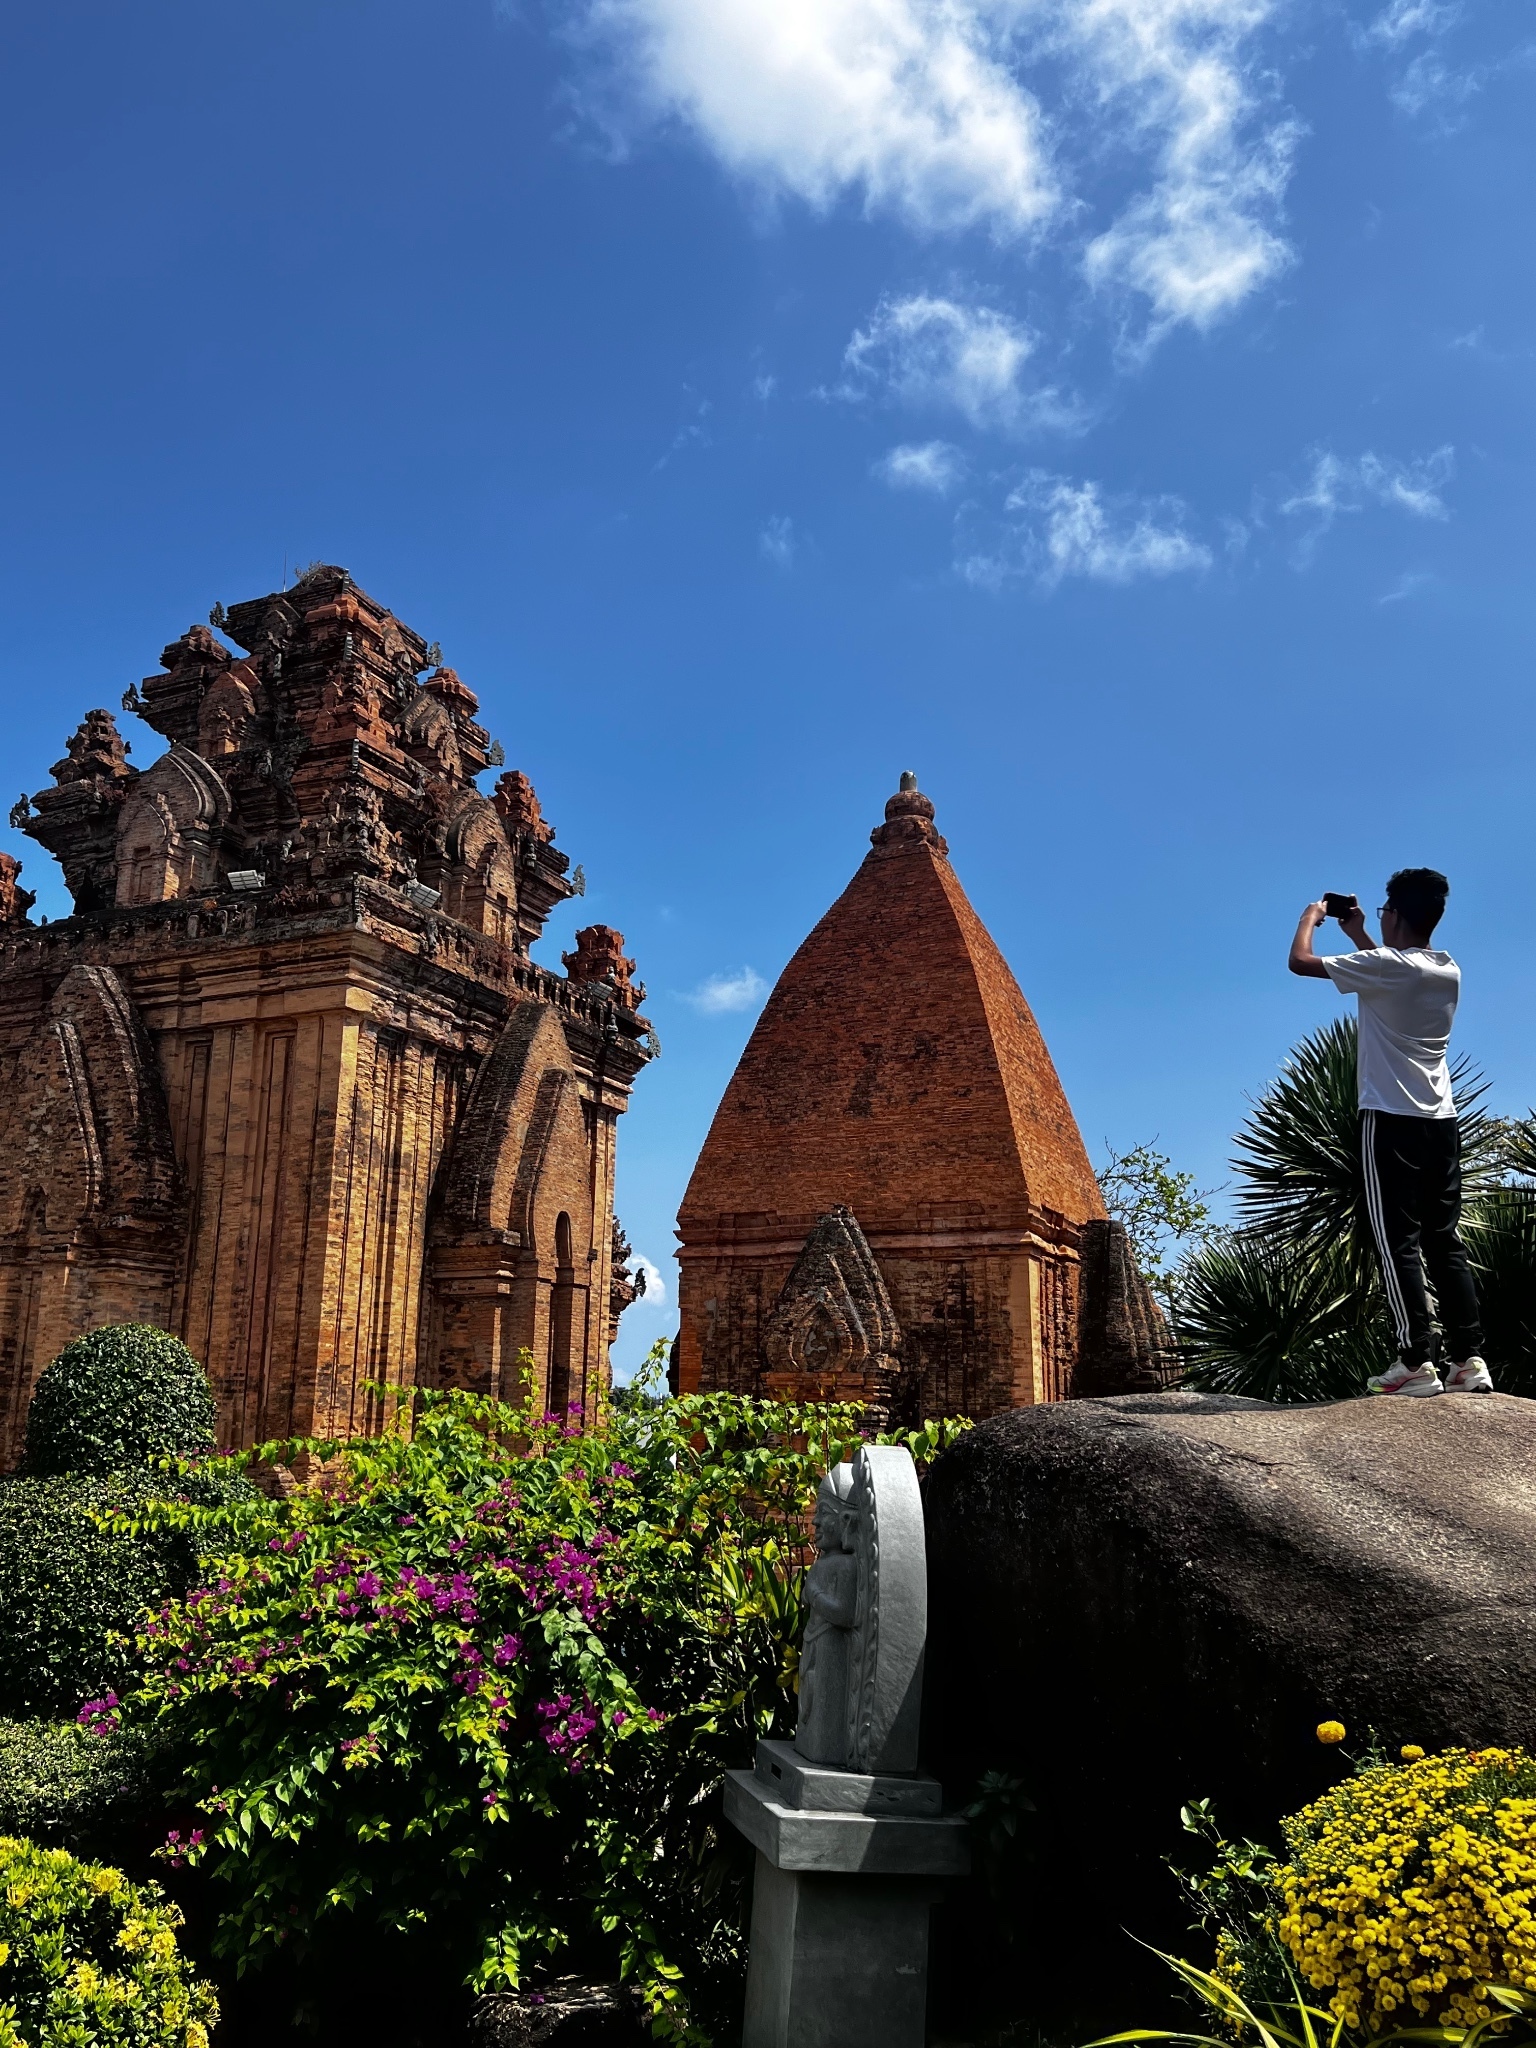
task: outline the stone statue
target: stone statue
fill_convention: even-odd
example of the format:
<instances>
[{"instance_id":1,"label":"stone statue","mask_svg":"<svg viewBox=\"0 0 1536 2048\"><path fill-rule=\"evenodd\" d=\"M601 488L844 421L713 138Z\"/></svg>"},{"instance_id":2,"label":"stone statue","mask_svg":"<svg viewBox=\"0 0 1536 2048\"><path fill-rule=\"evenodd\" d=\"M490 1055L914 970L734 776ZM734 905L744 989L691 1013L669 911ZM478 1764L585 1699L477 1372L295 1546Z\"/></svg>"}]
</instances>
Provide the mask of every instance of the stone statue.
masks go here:
<instances>
[{"instance_id":1,"label":"stone statue","mask_svg":"<svg viewBox=\"0 0 1536 2048\"><path fill-rule=\"evenodd\" d=\"M926 1634L926 1574L921 1497L911 1455L901 1447L863 1446L852 1463L836 1466L819 1488L816 1515L818 1558L807 1577L796 1751L808 1761L863 1773L904 1773L916 1769L923 1650Z\"/></svg>"},{"instance_id":2,"label":"stone statue","mask_svg":"<svg viewBox=\"0 0 1536 2048\"><path fill-rule=\"evenodd\" d=\"M926 1620L926 1566L921 1495L911 1454L900 1446L865 1446L823 1479L816 1502L817 1558L806 1579L798 1725L794 1743L762 1739L752 1769L726 1773L725 1814L758 1851L741 2048L925 2048L929 1915L937 1878L967 1873L967 1822L943 1811L942 1786L917 1770L917 1740Z\"/></svg>"},{"instance_id":3,"label":"stone statue","mask_svg":"<svg viewBox=\"0 0 1536 2048\"><path fill-rule=\"evenodd\" d=\"M846 1767L849 1753L849 1701L850 1653L858 1594L857 1517L850 1504L854 1485L854 1466L843 1462L827 1474L818 1491L815 1522L818 1557L807 1576L804 1598L807 1615L800 1661L799 1710L795 1738L795 1750L810 1761Z\"/></svg>"}]
</instances>

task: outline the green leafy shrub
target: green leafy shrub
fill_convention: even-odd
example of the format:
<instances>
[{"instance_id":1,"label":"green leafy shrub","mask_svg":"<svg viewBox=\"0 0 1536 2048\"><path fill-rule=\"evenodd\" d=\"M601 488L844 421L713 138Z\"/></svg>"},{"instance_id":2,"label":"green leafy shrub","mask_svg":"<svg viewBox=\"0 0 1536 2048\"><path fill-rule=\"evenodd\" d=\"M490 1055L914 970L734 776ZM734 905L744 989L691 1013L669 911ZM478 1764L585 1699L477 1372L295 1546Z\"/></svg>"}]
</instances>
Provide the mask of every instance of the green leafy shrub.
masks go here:
<instances>
[{"instance_id":1,"label":"green leafy shrub","mask_svg":"<svg viewBox=\"0 0 1536 2048\"><path fill-rule=\"evenodd\" d=\"M120 1324L94 1329L71 1342L41 1374L29 1405L22 1470L31 1475L106 1475L129 1467L147 1467L163 1457L201 1457L215 1448L216 1409L205 1373L183 1343L165 1330L147 1324Z\"/></svg>"},{"instance_id":2,"label":"green leafy shrub","mask_svg":"<svg viewBox=\"0 0 1536 2048\"><path fill-rule=\"evenodd\" d=\"M175 1938L182 1914L153 1886L135 1887L116 1869L78 1861L64 1850L41 1848L22 1840L0 1837L0 2048L38 2048L38 2044L79 2044L79 2048L206 2048L219 2011L211 1987L190 1977Z\"/></svg>"},{"instance_id":3,"label":"green leafy shrub","mask_svg":"<svg viewBox=\"0 0 1536 2048\"><path fill-rule=\"evenodd\" d=\"M653 2018L674 2035L731 2015L744 1952L743 1897L751 1856L724 1830L717 1799L725 1767L749 1762L757 1735L790 1730L801 1580L815 1483L860 1435L856 1408L799 1408L706 1395L607 1417L589 1433L461 1393L417 1395L412 1434L283 1449L328 1460L326 1485L219 1510L163 1509L156 1520L195 1535L207 1563L204 1585L151 1620L142 1644L148 1676L121 1712L131 1726L152 1719L190 1759L186 1787L200 1809L165 1847L228 1886L217 1945L244 1962L300 1951L343 1956L368 1929L409 1937L478 1988L515 1986L552 1969L636 1979ZM924 1458L962 1425L933 1425L905 1440ZM103 1703L97 1725L121 1718Z\"/></svg>"},{"instance_id":4,"label":"green leafy shrub","mask_svg":"<svg viewBox=\"0 0 1536 2048\"><path fill-rule=\"evenodd\" d=\"M0 1836L23 1836L40 1844L66 1847L78 1853L117 1855L119 1845L146 1834L153 1815L164 1806L156 1791L153 1743L144 1730L128 1729L102 1734L89 1731L76 1721L0 1721Z\"/></svg>"},{"instance_id":5,"label":"green leafy shrub","mask_svg":"<svg viewBox=\"0 0 1536 2048\"><path fill-rule=\"evenodd\" d=\"M178 1494L210 1505L234 1492L245 1496L253 1490L239 1474L217 1467L202 1473L121 1472L105 1477L10 1478L0 1484L0 1713L16 1718L72 1715L84 1699L126 1689L136 1669L133 1636L143 1611L187 1590L196 1572L196 1551L185 1532L172 1528L142 1529L139 1520L154 1500Z\"/></svg>"}]
</instances>

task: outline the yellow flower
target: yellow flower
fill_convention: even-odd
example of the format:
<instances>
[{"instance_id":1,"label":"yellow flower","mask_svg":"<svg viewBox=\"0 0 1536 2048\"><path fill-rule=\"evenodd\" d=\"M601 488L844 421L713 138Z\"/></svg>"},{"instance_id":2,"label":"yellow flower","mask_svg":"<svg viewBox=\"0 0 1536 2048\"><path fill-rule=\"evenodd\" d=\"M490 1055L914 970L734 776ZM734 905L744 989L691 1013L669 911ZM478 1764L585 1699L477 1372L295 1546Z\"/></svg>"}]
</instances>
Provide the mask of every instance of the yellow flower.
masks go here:
<instances>
[{"instance_id":1,"label":"yellow flower","mask_svg":"<svg viewBox=\"0 0 1536 2048\"><path fill-rule=\"evenodd\" d=\"M1408 1764L1422 1760L1427 1752L1420 1746L1412 1743L1403 1745L1400 1751L1401 1759Z\"/></svg>"},{"instance_id":2,"label":"yellow flower","mask_svg":"<svg viewBox=\"0 0 1536 2048\"><path fill-rule=\"evenodd\" d=\"M1326 1720L1318 1724L1316 1731L1318 1741L1326 1745L1332 1745L1344 1741L1346 1730L1343 1724L1336 1720Z\"/></svg>"}]
</instances>

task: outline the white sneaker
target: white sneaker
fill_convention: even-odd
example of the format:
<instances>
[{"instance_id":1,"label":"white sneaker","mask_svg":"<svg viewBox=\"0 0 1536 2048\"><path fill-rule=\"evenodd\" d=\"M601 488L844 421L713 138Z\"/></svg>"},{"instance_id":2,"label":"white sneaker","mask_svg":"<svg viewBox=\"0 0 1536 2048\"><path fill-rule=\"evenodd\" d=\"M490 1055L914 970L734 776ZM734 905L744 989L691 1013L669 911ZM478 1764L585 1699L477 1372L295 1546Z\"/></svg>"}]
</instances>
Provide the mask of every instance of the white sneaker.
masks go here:
<instances>
[{"instance_id":1,"label":"white sneaker","mask_svg":"<svg viewBox=\"0 0 1536 2048\"><path fill-rule=\"evenodd\" d=\"M1480 1393L1494 1391L1493 1382L1488 1367L1482 1358L1475 1355L1460 1363L1449 1365L1444 1382L1445 1391L1455 1391Z\"/></svg>"},{"instance_id":2,"label":"white sneaker","mask_svg":"<svg viewBox=\"0 0 1536 2048\"><path fill-rule=\"evenodd\" d=\"M1368 1378L1366 1385L1368 1394L1399 1394L1411 1396L1437 1395L1445 1391L1432 1363L1411 1366L1399 1359L1386 1373Z\"/></svg>"}]
</instances>

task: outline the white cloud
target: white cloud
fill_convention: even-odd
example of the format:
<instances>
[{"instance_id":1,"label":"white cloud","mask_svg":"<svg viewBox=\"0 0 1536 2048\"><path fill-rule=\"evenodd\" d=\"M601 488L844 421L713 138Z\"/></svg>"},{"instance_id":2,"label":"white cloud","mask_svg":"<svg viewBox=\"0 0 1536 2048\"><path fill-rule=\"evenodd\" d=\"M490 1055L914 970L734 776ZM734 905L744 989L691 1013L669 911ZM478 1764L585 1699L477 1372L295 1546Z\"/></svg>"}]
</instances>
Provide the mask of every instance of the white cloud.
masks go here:
<instances>
[{"instance_id":1,"label":"white cloud","mask_svg":"<svg viewBox=\"0 0 1536 2048\"><path fill-rule=\"evenodd\" d=\"M1429 573L1409 571L1402 574L1395 585L1377 599L1378 606L1383 606L1401 602L1413 596L1421 589L1432 583L1434 579Z\"/></svg>"},{"instance_id":2,"label":"white cloud","mask_svg":"<svg viewBox=\"0 0 1536 2048\"><path fill-rule=\"evenodd\" d=\"M1450 516L1441 493L1454 472L1454 449L1447 444L1427 456L1406 461L1381 457L1370 451L1348 460L1326 449L1313 452L1311 474L1306 484L1280 503L1280 513L1307 521L1301 549L1305 557L1339 515L1359 513L1370 502L1424 519L1445 519Z\"/></svg>"},{"instance_id":3,"label":"white cloud","mask_svg":"<svg viewBox=\"0 0 1536 2048\"><path fill-rule=\"evenodd\" d=\"M822 210L849 196L926 234L983 228L1000 240L1081 231L1082 204L1072 191L1075 169L1123 156L1139 167L1146 186L1087 247L1086 270L1095 287L1143 293L1150 302L1154 334L1181 320L1205 328L1278 273L1290 257L1276 225L1298 129L1268 109L1258 41L1283 0L565 0L592 41L617 55L628 89L648 115L685 121L728 169L770 195L792 196Z\"/></svg>"},{"instance_id":4,"label":"white cloud","mask_svg":"<svg viewBox=\"0 0 1536 2048\"><path fill-rule=\"evenodd\" d=\"M711 1015L742 1011L754 1007L767 992L767 982L748 965L737 971L710 976L683 999L702 1013Z\"/></svg>"},{"instance_id":5,"label":"white cloud","mask_svg":"<svg viewBox=\"0 0 1536 2048\"><path fill-rule=\"evenodd\" d=\"M630 1272L635 1275L643 1275L645 1284L642 1298L649 1309L666 1306L668 1292L667 1283L659 1267L644 1254L634 1253L627 1262Z\"/></svg>"},{"instance_id":6,"label":"white cloud","mask_svg":"<svg viewBox=\"0 0 1536 2048\"><path fill-rule=\"evenodd\" d=\"M1054 210L1058 200L1036 100L1008 67L1011 4L973 0L590 0L587 24L622 50L651 109L687 119L727 167L771 193L788 194L824 210L850 190L861 193L868 210L893 212L925 232L985 224L1009 236L1034 228Z\"/></svg>"},{"instance_id":7,"label":"white cloud","mask_svg":"<svg viewBox=\"0 0 1536 2048\"><path fill-rule=\"evenodd\" d=\"M1002 540L963 557L958 566L968 581L994 589L1025 576L1050 589L1072 575L1112 584L1209 568L1212 558L1210 548L1191 538L1184 527L1185 507L1175 498L1106 501L1097 482L1080 482L1033 469L1005 500L1005 528Z\"/></svg>"},{"instance_id":8,"label":"white cloud","mask_svg":"<svg viewBox=\"0 0 1536 2048\"><path fill-rule=\"evenodd\" d=\"M963 476L965 465L961 452L950 443L936 440L920 444L904 444L893 447L874 466L873 473L893 489L915 489L945 495Z\"/></svg>"},{"instance_id":9,"label":"white cloud","mask_svg":"<svg viewBox=\"0 0 1536 2048\"><path fill-rule=\"evenodd\" d=\"M1066 423L1071 411L1054 389L1029 389L1021 379L1038 340L1032 331L999 310L935 295L918 294L880 301L866 327L856 330L844 354L848 380L836 395L854 399L880 391L913 410L956 411L975 428L1014 431L1037 425Z\"/></svg>"},{"instance_id":10,"label":"white cloud","mask_svg":"<svg viewBox=\"0 0 1536 2048\"><path fill-rule=\"evenodd\" d=\"M792 566L798 543L791 518L786 515L771 515L761 528L758 536L759 552L763 559L782 569L787 569Z\"/></svg>"}]
</instances>

